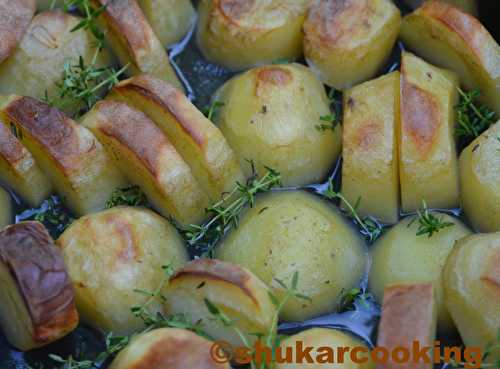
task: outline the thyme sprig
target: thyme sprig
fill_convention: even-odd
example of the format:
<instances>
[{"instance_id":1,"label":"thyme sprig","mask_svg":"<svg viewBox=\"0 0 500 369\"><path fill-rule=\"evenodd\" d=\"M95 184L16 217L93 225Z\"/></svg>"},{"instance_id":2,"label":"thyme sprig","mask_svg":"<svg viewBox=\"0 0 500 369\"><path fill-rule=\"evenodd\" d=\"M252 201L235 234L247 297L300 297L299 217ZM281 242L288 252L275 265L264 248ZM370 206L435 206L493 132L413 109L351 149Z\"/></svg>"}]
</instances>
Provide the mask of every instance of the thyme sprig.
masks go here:
<instances>
[{"instance_id":1,"label":"thyme sprig","mask_svg":"<svg viewBox=\"0 0 500 369\"><path fill-rule=\"evenodd\" d=\"M342 290L340 295L336 309L338 313L355 310L356 306L356 302L360 302L367 307L368 305L367 300L374 298L371 294L360 288L353 288L349 290Z\"/></svg>"},{"instance_id":2,"label":"thyme sprig","mask_svg":"<svg viewBox=\"0 0 500 369\"><path fill-rule=\"evenodd\" d=\"M106 10L105 4L97 8L91 5L90 0L64 0L63 10L67 12L74 8L75 8L82 14L83 18L76 26L71 29L71 33L81 29L88 30L92 33L96 40L96 49L101 50L104 43L105 36L98 26L96 21L99 16Z\"/></svg>"},{"instance_id":3,"label":"thyme sprig","mask_svg":"<svg viewBox=\"0 0 500 369\"><path fill-rule=\"evenodd\" d=\"M495 112L491 110L487 107L478 103L477 101L481 94L480 89L475 89L465 93L462 89L458 88L458 91L460 96L460 100L457 106L455 107L456 111L457 121L456 134L458 138L472 139L477 137L491 125L495 122Z\"/></svg>"},{"instance_id":4,"label":"thyme sprig","mask_svg":"<svg viewBox=\"0 0 500 369\"><path fill-rule=\"evenodd\" d=\"M448 222L443 221L443 216L439 217L433 214L428 208L424 199L422 202L422 209L417 211L417 217L412 220L408 225L409 228L417 219L419 224L416 234L418 236L427 234L430 239L434 233L438 233L442 229L449 227L454 226L454 223Z\"/></svg>"},{"instance_id":5,"label":"thyme sprig","mask_svg":"<svg viewBox=\"0 0 500 369\"><path fill-rule=\"evenodd\" d=\"M318 131L323 132L329 129L333 131L334 131L338 123L339 123L335 112L331 112L333 113L329 115L320 116L319 120L323 123L321 123L316 125L315 127Z\"/></svg>"},{"instance_id":6,"label":"thyme sprig","mask_svg":"<svg viewBox=\"0 0 500 369\"><path fill-rule=\"evenodd\" d=\"M65 211L59 198L55 196L52 196L45 200L42 204L31 218L32 219L41 223L45 225L53 237L56 238L68 227L72 224L75 219L71 216Z\"/></svg>"},{"instance_id":7,"label":"thyme sprig","mask_svg":"<svg viewBox=\"0 0 500 369\"><path fill-rule=\"evenodd\" d=\"M116 206L139 206L148 207L149 203L146 196L139 186L127 186L129 187L115 189L112 194L110 198L106 203L106 209L112 208Z\"/></svg>"}]
</instances>

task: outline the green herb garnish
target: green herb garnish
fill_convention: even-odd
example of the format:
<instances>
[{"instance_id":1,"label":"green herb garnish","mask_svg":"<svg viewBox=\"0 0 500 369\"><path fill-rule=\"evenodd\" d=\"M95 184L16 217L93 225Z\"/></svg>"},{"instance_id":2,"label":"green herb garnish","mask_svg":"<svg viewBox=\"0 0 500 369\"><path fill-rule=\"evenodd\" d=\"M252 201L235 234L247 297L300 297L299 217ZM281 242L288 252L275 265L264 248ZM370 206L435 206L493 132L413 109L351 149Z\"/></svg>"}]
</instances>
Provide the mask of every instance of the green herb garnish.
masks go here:
<instances>
[{"instance_id":1,"label":"green herb garnish","mask_svg":"<svg viewBox=\"0 0 500 369\"><path fill-rule=\"evenodd\" d=\"M112 208L116 206L140 206L147 207L149 204L146 196L139 186L131 186L119 189L115 189L112 194L110 199L106 203L106 208Z\"/></svg>"},{"instance_id":2,"label":"green herb garnish","mask_svg":"<svg viewBox=\"0 0 500 369\"><path fill-rule=\"evenodd\" d=\"M472 139L477 137L495 122L495 113L487 107L478 103L477 101L481 94L480 90L476 89L468 92L465 92L459 88L458 89L460 96L459 104L455 107L456 111L457 121L456 134L458 138Z\"/></svg>"},{"instance_id":3,"label":"green herb garnish","mask_svg":"<svg viewBox=\"0 0 500 369\"><path fill-rule=\"evenodd\" d=\"M61 205L60 200L53 196L44 201L44 202L36 213L33 219L43 224L50 230L52 235L58 235L64 231L75 219L68 215Z\"/></svg>"},{"instance_id":4,"label":"green herb garnish","mask_svg":"<svg viewBox=\"0 0 500 369\"><path fill-rule=\"evenodd\" d=\"M409 228L417 219L419 224L416 234L418 236L427 234L429 239L433 234L438 232L442 229L449 227L454 226L454 223L448 222L443 221L443 216L439 217L435 215L429 210L425 201L423 200L423 206L422 210L417 210L417 217L412 220L408 225Z\"/></svg>"},{"instance_id":5,"label":"green herb garnish","mask_svg":"<svg viewBox=\"0 0 500 369\"><path fill-rule=\"evenodd\" d=\"M83 18L76 26L71 29L71 33L80 29L88 30L92 33L96 40L96 47L98 50L102 49L104 42L105 34L98 28L96 21L99 16L105 11L106 7L107 6L103 5L97 8L91 5L91 0L65 0L63 8L65 12L67 12L74 8L75 8L82 14Z\"/></svg>"},{"instance_id":6,"label":"green herb garnish","mask_svg":"<svg viewBox=\"0 0 500 369\"><path fill-rule=\"evenodd\" d=\"M372 297L371 294L365 291L360 288L355 288L348 290L342 290L338 303L337 308L338 313L355 310L355 303L358 301L362 302L365 305L367 305L367 301Z\"/></svg>"},{"instance_id":7,"label":"green herb garnish","mask_svg":"<svg viewBox=\"0 0 500 369\"><path fill-rule=\"evenodd\" d=\"M207 106L202 110L203 114L208 118L206 119L212 120L213 116L216 114L219 109L225 105L225 103L221 101L215 101L210 104L212 105Z\"/></svg>"},{"instance_id":8,"label":"green herb garnish","mask_svg":"<svg viewBox=\"0 0 500 369\"><path fill-rule=\"evenodd\" d=\"M326 123L321 123L316 125L315 127L317 130L322 132L327 130L328 129L334 131L337 125L338 121L335 113L331 113L333 114L322 116L319 119L319 120Z\"/></svg>"}]
</instances>

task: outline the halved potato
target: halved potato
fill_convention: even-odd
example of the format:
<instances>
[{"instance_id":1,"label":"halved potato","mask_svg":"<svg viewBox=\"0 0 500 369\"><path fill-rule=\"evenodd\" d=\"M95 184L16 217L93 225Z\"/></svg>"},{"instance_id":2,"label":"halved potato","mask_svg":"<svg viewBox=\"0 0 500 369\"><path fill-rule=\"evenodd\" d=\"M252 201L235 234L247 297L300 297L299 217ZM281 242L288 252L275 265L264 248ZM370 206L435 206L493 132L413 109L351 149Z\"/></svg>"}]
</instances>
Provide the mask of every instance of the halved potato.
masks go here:
<instances>
[{"instance_id":1,"label":"halved potato","mask_svg":"<svg viewBox=\"0 0 500 369\"><path fill-rule=\"evenodd\" d=\"M154 291L159 287L165 276L162 266L169 265L175 270L187 262L188 256L181 237L172 225L166 220L149 210L133 207L116 207L109 210L83 217L75 221L60 237L56 242L62 253L75 290L77 307L84 323L94 328L119 334L131 334L143 328L143 322L131 313L131 307L144 303L150 297L133 290ZM151 314L162 311L161 301L152 301L149 307Z\"/></svg>"},{"instance_id":2,"label":"halved potato","mask_svg":"<svg viewBox=\"0 0 500 369\"><path fill-rule=\"evenodd\" d=\"M439 327L441 332L449 331L454 326L444 303L442 283L442 270L447 257L457 240L472 233L460 220L445 214L433 213L433 215L445 222L453 223L453 226L441 229L430 237L426 234L422 235L416 234L419 229L419 221L413 217L408 217L403 219L376 242L371 249L372 259L372 264L369 276L369 287L379 301L382 301L384 289L393 284L420 283L432 282L434 286L437 300Z\"/></svg>"},{"instance_id":3,"label":"halved potato","mask_svg":"<svg viewBox=\"0 0 500 369\"><path fill-rule=\"evenodd\" d=\"M307 19L304 24L304 52L307 62L319 77L322 82L337 89L342 89L350 87L374 77L387 60L398 35L401 19L400 10L389 0L353 0L335 1L313 0Z\"/></svg>"},{"instance_id":4,"label":"halved potato","mask_svg":"<svg viewBox=\"0 0 500 369\"><path fill-rule=\"evenodd\" d=\"M1 187L0 188L0 229L7 225L12 223L13 218L12 207L12 203L10 195L6 190Z\"/></svg>"},{"instance_id":5,"label":"halved potato","mask_svg":"<svg viewBox=\"0 0 500 369\"><path fill-rule=\"evenodd\" d=\"M36 0L0 0L0 14L2 15L0 18L0 64L14 52L28 28L29 24L35 13L36 7Z\"/></svg>"},{"instance_id":6,"label":"halved potato","mask_svg":"<svg viewBox=\"0 0 500 369\"><path fill-rule=\"evenodd\" d=\"M479 88L481 92L481 100L500 115L500 47L483 25L475 18L456 7L441 1L430 1L425 3L414 12L404 18L400 36L405 44L427 60L437 65L454 71L459 75L462 83L469 89Z\"/></svg>"},{"instance_id":7,"label":"halved potato","mask_svg":"<svg viewBox=\"0 0 500 369\"><path fill-rule=\"evenodd\" d=\"M141 110L161 129L191 168L196 179L214 202L219 200L222 194L231 191L237 182L243 183L244 177L238 160L219 129L209 120L179 91L164 81L148 75L141 75L122 82L114 87L108 98L125 102L136 109Z\"/></svg>"},{"instance_id":8,"label":"halved potato","mask_svg":"<svg viewBox=\"0 0 500 369\"><path fill-rule=\"evenodd\" d=\"M52 185L48 179L38 166L30 152L25 148L11 131L4 123L0 122L0 181L7 185L23 198L30 206L35 207L48 197L52 191Z\"/></svg>"},{"instance_id":9,"label":"halved potato","mask_svg":"<svg viewBox=\"0 0 500 369\"><path fill-rule=\"evenodd\" d=\"M459 204L459 187L458 162L454 137L454 130L455 118L454 108L458 100L458 78L452 73L435 67L410 53L405 52L402 56L401 69L401 131L399 141L400 158L399 163L401 187L401 195L402 207L405 212L411 212L420 208L424 199L430 208L456 208Z\"/></svg>"},{"instance_id":10,"label":"halved potato","mask_svg":"<svg viewBox=\"0 0 500 369\"><path fill-rule=\"evenodd\" d=\"M183 90L183 87L170 63L168 56L165 49L160 42L154 32L141 9L135 0L122 0L118 1L100 0L91 0L97 9L105 5L105 11L98 17L96 21L102 28L111 47L122 65L129 65L125 73L130 76L144 73L148 73L171 83L176 87Z\"/></svg>"},{"instance_id":11,"label":"halved potato","mask_svg":"<svg viewBox=\"0 0 500 369\"><path fill-rule=\"evenodd\" d=\"M234 70L239 70L269 63L281 59L295 60L302 55L302 26L307 10L308 0L201 0L198 9L197 44L206 58L211 61Z\"/></svg>"},{"instance_id":12,"label":"halved potato","mask_svg":"<svg viewBox=\"0 0 500 369\"><path fill-rule=\"evenodd\" d=\"M25 351L46 345L66 335L76 328L79 320L74 301L74 292L62 257L49 234L41 223L35 222L24 222L9 226L0 232L0 298L2 302L0 306L0 325L8 341L17 349Z\"/></svg>"},{"instance_id":13,"label":"halved potato","mask_svg":"<svg viewBox=\"0 0 500 369\"><path fill-rule=\"evenodd\" d=\"M21 142L31 152L37 163L53 184L55 189L69 209L77 215L82 215L104 209L106 203L115 189L126 185L125 180L115 166L103 147L89 131L66 116L57 109L33 98L13 95L5 97L0 97L0 123L15 127L16 131Z\"/></svg>"},{"instance_id":14,"label":"halved potato","mask_svg":"<svg viewBox=\"0 0 500 369\"><path fill-rule=\"evenodd\" d=\"M396 223L399 217L399 186L398 163L398 149L397 140L400 122L399 104L400 100L400 72L394 72L377 79L364 83L346 91L344 95L342 187L342 193L353 205L360 197L361 201L357 210L361 216L373 216L386 223Z\"/></svg>"},{"instance_id":15,"label":"halved potato","mask_svg":"<svg viewBox=\"0 0 500 369\"><path fill-rule=\"evenodd\" d=\"M276 308L269 295L269 289L263 282L248 270L235 264L212 259L197 259L187 264L172 277L164 293L166 300L164 307L167 313L174 314L186 314L193 324L198 323L206 333L215 339L230 342L235 348L244 344L232 327L225 326L210 313L205 303L206 299L229 317L240 330L248 335L256 333L265 334L277 327L271 327ZM250 339L256 339L254 335Z\"/></svg>"},{"instance_id":16,"label":"halved potato","mask_svg":"<svg viewBox=\"0 0 500 369\"><path fill-rule=\"evenodd\" d=\"M460 8L465 11L475 16L478 16L477 0L440 0ZM403 0L404 3L409 6L413 9L415 9L422 5L425 0Z\"/></svg>"},{"instance_id":17,"label":"halved potato","mask_svg":"<svg viewBox=\"0 0 500 369\"><path fill-rule=\"evenodd\" d=\"M229 363L218 363L214 360L213 343L206 339L192 332L183 329L167 328L161 328L141 335L134 339L125 350L119 353L108 369L161 369L230 369Z\"/></svg>"},{"instance_id":18,"label":"halved potato","mask_svg":"<svg viewBox=\"0 0 500 369\"><path fill-rule=\"evenodd\" d=\"M459 162L460 172L461 200L462 206L468 219L477 230L481 232L487 232L500 231L500 120L477 138L461 153Z\"/></svg>"},{"instance_id":19,"label":"halved potato","mask_svg":"<svg viewBox=\"0 0 500 369\"><path fill-rule=\"evenodd\" d=\"M164 134L145 114L130 107L125 103L105 100L98 102L90 112L83 118L82 124L91 130L102 143L118 167L130 182L142 188L152 205L164 216L172 216L181 224L199 223L205 218L205 209L209 204L208 197L194 177L191 170Z\"/></svg>"},{"instance_id":20,"label":"halved potato","mask_svg":"<svg viewBox=\"0 0 500 369\"><path fill-rule=\"evenodd\" d=\"M258 174L266 173L266 165L280 172L283 184L287 186L300 186L319 182L325 179L334 165L341 149L341 127L337 124L335 128L322 131L317 128L321 123L320 117L331 115L328 99L324 87L308 67L296 63L285 65L272 65L252 69L228 81L215 95L214 100L224 104L214 118L216 123L239 158L241 165L247 176L251 176L251 169L246 160L254 160Z\"/></svg>"}]
</instances>

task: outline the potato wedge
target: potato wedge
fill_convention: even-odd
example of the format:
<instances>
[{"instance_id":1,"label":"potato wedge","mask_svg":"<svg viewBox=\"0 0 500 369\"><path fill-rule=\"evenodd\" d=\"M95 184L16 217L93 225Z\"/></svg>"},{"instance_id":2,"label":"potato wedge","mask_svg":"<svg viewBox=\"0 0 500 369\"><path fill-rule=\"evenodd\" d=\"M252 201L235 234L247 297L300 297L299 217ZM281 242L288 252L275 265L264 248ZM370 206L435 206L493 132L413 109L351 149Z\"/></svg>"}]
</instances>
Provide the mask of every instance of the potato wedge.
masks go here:
<instances>
[{"instance_id":1,"label":"potato wedge","mask_svg":"<svg viewBox=\"0 0 500 369\"><path fill-rule=\"evenodd\" d=\"M148 75L141 75L122 82L114 87L108 98L125 102L130 106L142 111L161 129L183 158L190 166L194 176L214 203L218 201L223 193L231 191L237 182L243 183L244 177L238 159L217 127L209 120L179 91L164 81Z\"/></svg>"},{"instance_id":2,"label":"potato wedge","mask_svg":"<svg viewBox=\"0 0 500 369\"><path fill-rule=\"evenodd\" d=\"M162 266L168 265L175 270L187 262L188 256L181 237L170 223L155 213L145 209L129 207L116 207L109 210L83 217L74 222L60 237L56 242L62 253L75 290L77 307L85 324L100 330L111 331L118 335L134 333L143 327L143 322L131 313L131 307L142 304L148 299L146 295L134 292L135 289L149 291L157 290L165 276ZM162 310L160 302L154 301L148 306L153 314Z\"/></svg>"},{"instance_id":3,"label":"potato wedge","mask_svg":"<svg viewBox=\"0 0 500 369\"><path fill-rule=\"evenodd\" d=\"M300 57L302 53L302 26L307 10L308 0L203 0L199 2L198 12L199 16L196 37L198 46L206 58L211 61L233 70L240 70L260 65L268 64L280 59L294 60Z\"/></svg>"},{"instance_id":4,"label":"potato wedge","mask_svg":"<svg viewBox=\"0 0 500 369\"><path fill-rule=\"evenodd\" d=\"M382 308L382 314L378 330L377 346L383 347L392 352L398 348L403 348L411 353L416 341L420 347L433 347L436 338L437 316L438 307L432 283L415 284L398 284L389 286L384 290ZM397 367L403 369L433 369L433 359L426 363L422 361L418 363L411 361L403 363L394 361L393 356L386 362L378 364L376 368L389 369Z\"/></svg>"},{"instance_id":5,"label":"potato wedge","mask_svg":"<svg viewBox=\"0 0 500 369\"><path fill-rule=\"evenodd\" d=\"M401 29L400 37L411 49L435 65L449 69L457 73L460 77L462 83L469 89L479 88L482 92L481 101L500 114L500 47L483 25L477 19L452 5L439 1L430 1L425 3L414 12L404 18Z\"/></svg>"},{"instance_id":6,"label":"potato wedge","mask_svg":"<svg viewBox=\"0 0 500 369\"><path fill-rule=\"evenodd\" d=\"M0 186L0 229L11 223L13 219L12 204L11 198L9 193L4 189Z\"/></svg>"},{"instance_id":7,"label":"potato wedge","mask_svg":"<svg viewBox=\"0 0 500 369\"><path fill-rule=\"evenodd\" d=\"M0 14L2 15L0 18L0 64L14 52L25 33L35 13L36 7L36 0L0 0Z\"/></svg>"},{"instance_id":8,"label":"potato wedge","mask_svg":"<svg viewBox=\"0 0 500 369\"><path fill-rule=\"evenodd\" d=\"M401 131L399 139L400 160L399 161L402 209L406 212L411 212L420 208L424 199L430 208L456 208L459 204L459 187L458 162L454 137L454 108L458 100L458 78L450 72L435 67L410 53L405 52L402 56L401 69Z\"/></svg>"},{"instance_id":9,"label":"potato wedge","mask_svg":"<svg viewBox=\"0 0 500 369\"><path fill-rule=\"evenodd\" d=\"M132 341L126 349L119 353L112 363L109 369L133 369L137 368L148 369L188 369L230 369L229 363L218 363L213 359L212 342L192 332L183 329L169 328L160 328L139 336Z\"/></svg>"},{"instance_id":10,"label":"potato wedge","mask_svg":"<svg viewBox=\"0 0 500 369\"><path fill-rule=\"evenodd\" d=\"M478 13L478 7L477 0L440 0L457 7L468 13L473 15L477 17ZM425 0L403 0L404 3L413 9L415 9L422 5Z\"/></svg>"},{"instance_id":11,"label":"potato wedge","mask_svg":"<svg viewBox=\"0 0 500 369\"><path fill-rule=\"evenodd\" d=\"M346 91L344 95L342 186L342 193L352 205L360 198L360 202L357 211L362 216L373 216L386 223L396 223L399 217L399 186L398 163L398 147L397 143L400 121L399 103L400 99L400 72L394 72L377 79L364 83Z\"/></svg>"},{"instance_id":12,"label":"potato wedge","mask_svg":"<svg viewBox=\"0 0 500 369\"><path fill-rule=\"evenodd\" d=\"M0 182L6 184L18 194L32 207L36 207L52 193L52 184L38 166L30 152L24 147L11 131L4 123L0 122Z\"/></svg>"},{"instance_id":13,"label":"potato wedge","mask_svg":"<svg viewBox=\"0 0 500 369\"><path fill-rule=\"evenodd\" d=\"M4 228L0 233L0 298L2 302L0 306L0 325L10 343L17 349L25 351L40 347L55 341L74 330L78 324L79 319L74 302L74 292L62 256L47 231L41 223L35 222L24 222Z\"/></svg>"},{"instance_id":14,"label":"potato wedge","mask_svg":"<svg viewBox=\"0 0 500 369\"><path fill-rule=\"evenodd\" d=\"M389 0L358 0L334 1L314 0L310 8L307 19L304 24L304 53L307 63L318 76L322 82L337 89L344 89L370 79L378 72L387 60L398 35L401 19L400 10Z\"/></svg>"},{"instance_id":15,"label":"potato wedge","mask_svg":"<svg viewBox=\"0 0 500 369\"><path fill-rule=\"evenodd\" d=\"M170 63L168 56L165 49L160 42L154 32L141 9L135 0L122 0L118 1L102 0L91 0L97 9L102 6L106 6L104 13L97 18L97 22L106 33L106 37L112 49L117 56L122 65L129 65L125 73L130 76L145 73L151 74L172 84L177 88L183 91L183 87Z\"/></svg>"},{"instance_id":16,"label":"potato wedge","mask_svg":"<svg viewBox=\"0 0 500 369\"><path fill-rule=\"evenodd\" d=\"M461 204L468 219L477 230L481 232L489 232L500 231L500 126L500 120L477 138L461 153L459 162L460 172Z\"/></svg>"},{"instance_id":17,"label":"potato wedge","mask_svg":"<svg viewBox=\"0 0 500 369\"><path fill-rule=\"evenodd\" d=\"M12 95L5 97L0 97L0 121L7 125L15 127L18 137L31 153L39 166L51 181L56 191L70 210L79 216L104 209L106 203L115 189L126 185L125 180L113 164L103 147L89 131L66 116L55 108L33 98Z\"/></svg>"},{"instance_id":18,"label":"potato wedge","mask_svg":"<svg viewBox=\"0 0 500 369\"><path fill-rule=\"evenodd\" d=\"M244 344L232 327L226 327L210 313L205 303L205 299L208 300L230 318L241 331L247 334L258 333L265 334L272 328L272 323L276 308L269 296L269 289L263 282L248 270L235 264L212 259L198 259L188 263L172 277L163 294L166 298L164 307L166 312L172 314L185 314L192 322L200 324L203 330L216 340L223 340L231 343L235 348Z\"/></svg>"},{"instance_id":19,"label":"potato wedge","mask_svg":"<svg viewBox=\"0 0 500 369\"><path fill-rule=\"evenodd\" d=\"M118 167L130 182L142 188L151 204L163 215L167 217L172 216L177 221L182 224L200 223L205 217L205 209L209 204L208 197L194 177L191 170L164 134L145 114L130 107L125 103L113 101L99 101L83 120L82 124L91 130L102 143Z\"/></svg>"}]
</instances>

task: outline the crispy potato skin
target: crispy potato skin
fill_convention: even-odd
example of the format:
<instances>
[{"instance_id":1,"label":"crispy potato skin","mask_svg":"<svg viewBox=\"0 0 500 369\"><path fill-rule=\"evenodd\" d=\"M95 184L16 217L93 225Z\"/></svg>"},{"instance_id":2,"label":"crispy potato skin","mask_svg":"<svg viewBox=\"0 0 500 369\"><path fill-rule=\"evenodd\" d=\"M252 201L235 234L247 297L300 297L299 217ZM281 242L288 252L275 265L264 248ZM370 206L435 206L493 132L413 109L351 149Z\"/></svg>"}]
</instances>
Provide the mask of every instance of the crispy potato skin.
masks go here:
<instances>
[{"instance_id":1,"label":"crispy potato skin","mask_svg":"<svg viewBox=\"0 0 500 369\"><path fill-rule=\"evenodd\" d=\"M151 291L157 289L165 275L161 266L170 264L174 270L180 267L189 259L181 238L173 226L160 216L146 209L123 207L118 207L109 210L80 218L67 229L56 242L62 253L76 293L76 303L83 322L95 328L120 334L132 334L143 327L142 321L134 317L130 312L130 307L142 304L147 300L147 296L132 292L136 289ZM151 312L162 311L160 302L151 304Z\"/></svg>"},{"instance_id":2,"label":"crispy potato skin","mask_svg":"<svg viewBox=\"0 0 500 369\"><path fill-rule=\"evenodd\" d=\"M388 0L343 0L339 1L319 0L313 0L306 20L304 24L304 54L308 63L318 76L322 82L337 89L348 88L373 77L386 61L389 56L398 34L401 18L398 8Z\"/></svg>"},{"instance_id":3,"label":"crispy potato skin","mask_svg":"<svg viewBox=\"0 0 500 369\"><path fill-rule=\"evenodd\" d=\"M401 127L399 141L400 159L399 163L401 187L401 197L403 211L408 212L414 211L422 207L423 199L430 208L453 208L459 205L459 187L458 162L454 138L454 125L455 117L454 108L458 100L458 80L456 76L447 71L434 67L410 53L404 53L402 57L401 74Z\"/></svg>"},{"instance_id":4,"label":"crispy potato skin","mask_svg":"<svg viewBox=\"0 0 500 369\"><path fill-rule=\"evenodd\" d=\"M12 210L12 203L11 198L9 193L1 187L0 188L0 229L9 224L12 222L13 215Z\"/></svg>"},{"instance_id":5,"label":"crispy potato skin","mask_svg":"<svg viewBox=\"0 0 500 369\"><path fill-rule=\"evenodd\" d=\"M3 14L0 18L0 63L10 56L18 45L29 25L29 24L35 13L36 4L35 0L0 0L0 14Z\"/></svg>"},{"instance_id":6,"label":"crispy potato skin","mask_svg":"<svg viewBox=\"0 0 500 369\"><path fill-rule=\"evenodd\" d=\"M343 140L342 193L353 205L361 196L361 201L357 210L361 216L373 216L386 223L396 223L399 217L399 186L398 163L398 146L397 142L400 122L399 104L400 100L400 77L399 72L394 72L374 80L364 83L346 91L344 95Z\"/></svg>"},{"instance_id":7,"label":"crispy potato skin","mask_svg":"<svg viewBox=\"0 0 500 369\"><path fill-rule=\"evenodd\" d=\"M0 232L0 268L10 271L11 281L2 280L2 301L6 301L5 305L1 310L0 323L7 334L7 338L16 349L27 350L48 344L71 332L78 324L79 319L74 302L74 292L62 257L43 225L37 222L23 222L6 228ZM25 305L16 307L11 313L19 316L7 316L8 310L4 310L12 303L14 295L20 295ZM15 331L15 327L10 320L22 319L24 310L28 312L30 321L23 322L16 327L29 331L25 332ZM31 335L28 340L23 340L21 336L27 334ZM12 291L6 291L10 287Z\"/></svg>"},{"instance_id":8,"label":"crispy potato skin","mask_svg":"<svg viewBox=\"0 0 500 369\"><path fill-rule=\"evenodd\" d=\"M499 156L500 143L497 137L500 137L500 120L477 138L461 153L459 163L460 171L461 203L465 213L473 225L475 229L481 232L489 232L500 231L500 154Z\"/></svg>"}]
</instances>

